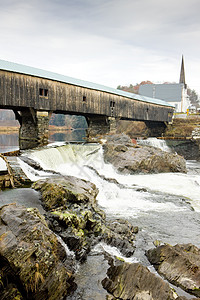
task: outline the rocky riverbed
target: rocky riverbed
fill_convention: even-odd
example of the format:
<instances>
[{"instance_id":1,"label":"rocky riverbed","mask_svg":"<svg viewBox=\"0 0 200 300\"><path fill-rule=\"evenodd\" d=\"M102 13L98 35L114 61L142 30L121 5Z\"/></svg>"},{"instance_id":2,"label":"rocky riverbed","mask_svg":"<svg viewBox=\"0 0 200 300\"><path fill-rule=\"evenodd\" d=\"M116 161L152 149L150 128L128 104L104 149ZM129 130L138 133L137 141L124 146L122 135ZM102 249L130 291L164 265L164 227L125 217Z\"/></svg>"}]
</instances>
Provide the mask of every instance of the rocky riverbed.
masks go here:
<instances>
[{"instance_id":1,"label":"rocky riverbed","mask_svg":"<svg viewBox=\"0 0 200 300\"><path fill-rule=\"evenodd\" d=\"M101 243L117 247L126 258L131 257L135 250L135 242L138 230L137 224L131 224L125 220L117 218L108 220L96 200L99 191L94 184L88 181L71 176L62 176L55 174L51 178L39 180L33 184L33 188L41 194L41 201L45 210L44 217L36 208L28 208L15 204L3 205L0 210L0 298L5 300L12 299L70 299L75 300L82 299L88 300L80 290L78 285L77 264L81 271L81 265L91 259L95 265L95 254L91 255L93 249ZM170 284L140 263L129 263L117 256L111 256L102 249L100 265L96 265L96 275L99 282L99 290L95 299L128 299L147 300L188 299L183 296L178 296ZM104 150L105 160L111 162L117 170L125 173L142 172L186 172L185 162L183 158L175 154L169 156L150 147L139 147L125 135L119 136L108 136L104 142ZM159 245L146 253L149 260L161 276L195 296L199 296L200 285L199 278L199 249L192 245L177 245L173 247L169 245ZM97 274L107 268L107 275L100 279ZM86 277L81 289L89 285L90 280ZM147 159L149 163L145 163L145 154ZM160 167L158 161L162 162Z\"/></svg>"}]
</instances>

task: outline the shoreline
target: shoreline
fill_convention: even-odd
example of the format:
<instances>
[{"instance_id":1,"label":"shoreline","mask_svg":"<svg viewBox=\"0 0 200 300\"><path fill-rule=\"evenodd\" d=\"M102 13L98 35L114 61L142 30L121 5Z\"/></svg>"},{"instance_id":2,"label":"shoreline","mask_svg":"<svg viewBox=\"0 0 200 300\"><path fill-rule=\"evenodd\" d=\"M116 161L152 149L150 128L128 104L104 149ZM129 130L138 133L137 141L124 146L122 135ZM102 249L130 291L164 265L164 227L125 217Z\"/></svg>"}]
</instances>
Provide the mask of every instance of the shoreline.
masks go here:
<instances>
[{"instance_id":1,"label":"shoreline","mask_svg":"<svg viewBox=\"0 0 200 300\"><path fill-rule=\"evenodd\" d=\"M0 126L0 133L3 134L10 134L14 132L14 133L19 132L20 126ZM54 126L50 125L49 128L49 132L53 132L58 131L62 132L65 131L73 131L74 129L75 128L71 128L62 126L63 127L59 126Z\"/></svg>"}]
</instances>

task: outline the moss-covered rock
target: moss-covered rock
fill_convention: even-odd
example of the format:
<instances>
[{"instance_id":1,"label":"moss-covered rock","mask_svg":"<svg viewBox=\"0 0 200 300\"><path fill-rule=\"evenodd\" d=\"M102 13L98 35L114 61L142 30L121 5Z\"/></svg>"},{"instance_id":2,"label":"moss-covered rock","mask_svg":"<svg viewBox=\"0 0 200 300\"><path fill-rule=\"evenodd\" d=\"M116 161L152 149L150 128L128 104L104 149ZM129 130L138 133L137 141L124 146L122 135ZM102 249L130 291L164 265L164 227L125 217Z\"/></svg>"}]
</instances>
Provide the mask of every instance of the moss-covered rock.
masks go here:
<instances>
[{"instance_id":1,"label":"moss-covered rock","mask_svg":"<svg viewBox=\"0 0 200 300\"><path fill-rule=\"evenodd\" d=\"M25 299L62 299L67 295L67 291L71 284L73 277L73 270L69 267L72 262L71 258L67 257L64 247L60 243L56 236L48 227L44 219L40 214L37 209L30 209L14 204L11 204L1 207L0 212L0 272L1 276L0 293L4 293L9 288L9 284L15 284L17 288ZM70 264L66 267L64 261ZM16 295L17 299L21 296L16 294Z\"/></svg>"},{"instance_id":2,"label":"moss-covered rock","mask_svg":"<svg viewBox=\"0 0 200 300\"><path fill-rule=\"evenodd\" d=\"M102 241L117 247L121 250L124 255L131 256L134 251L134 232L132 226L121 220L117 220L113 223L106 221L104 212L97 206L96 198L98 191L95 185L89 182L84 181L80 179L76 181L74 177L67 176L67 177L56 178L56 180L49 179L41 180L35 183L33 187L41 192L41 198L49 212L47 215L50 222L51 229L60 235L70 249L74 251L77 259L81 260L85 259L87 254L90 250L90 246Z\"/></svg>"},{"instance_id":3,"label":"moss-covered rock","mask_svg":"<svg viewBox=\"0 0 200 300\"><path fill-rule=\"evenodd\" d=\"M53 209L51 208L72 204L86 203L90 202L94 204L96 203L96 197L98 193L98 190L95 185L88 181L71 176L66 176L64 177L59 177L48 179L40 180L33 184L33 188L41 191L42 195L42 199L47 209Z\"/></svg>"},{"instance_id":4,"label":"moss-covered rock","mask_svg":"<svg viewBox=\"0 0 200 300\"><path fill-rule=\"evenodd\" d=\"M11 284L9 283L3 290L1 293L0 298L2 300L22 300L24 299L16 286L17 285Z\"/></svg>"}]
</instances>

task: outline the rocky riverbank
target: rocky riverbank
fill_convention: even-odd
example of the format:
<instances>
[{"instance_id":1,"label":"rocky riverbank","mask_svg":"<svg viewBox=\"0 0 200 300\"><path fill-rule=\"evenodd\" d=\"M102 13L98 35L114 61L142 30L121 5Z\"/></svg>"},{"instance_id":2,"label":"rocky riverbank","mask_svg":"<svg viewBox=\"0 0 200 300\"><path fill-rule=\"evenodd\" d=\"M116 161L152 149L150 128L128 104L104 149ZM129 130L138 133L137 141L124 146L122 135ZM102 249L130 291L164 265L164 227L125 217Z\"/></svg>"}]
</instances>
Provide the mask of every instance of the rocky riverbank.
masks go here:
<instances>
[{"instance_id":1,"label":"rocky riverbank","mask_svg":"<svg viewBox=\"0 0 200 300\"><path fill-rule=\"evenodd\" d=\"M68 294L73 291L75 286L74 279L75 266L86 259L91 247L98 243L103 241L108 244L118 247L124 255L128 257L134 254L134 245L135 235L138 229L130 224L126 221L118 219L114 221L107 221L104 213L98 206L96 202L96 198L98 191L92 183L70 176L66 177L56 177L52 179L41 180L35 183L32 187L41 192L41 199L47 212L44 217L39 213L37 209L32 208L28 209L22 206L12 204L1 207L0 212L0 287L1 299L65 299ZM58 234L70 249L66 251L57 236ZM73 251L74 255L70 254L69 250Z\"/></svg>"},{"instance_id":2,"label":"rocky riverbank","mask_svg":"<svg viewBox=\"0 0 200 300\"><path fill-rule=\"evenodd\" d=\"M167 143L174 151L188 160L200 160L200 115L184 115L178 115L174 116L172 124L168 124L165 131L159 138L166 140ZM133 121L129 121L119 120L117 128L117 133L121 134L123 133L127 134L130 138L134 139L141 138L148 138L148 131L146 126L144 122Z\"/></svg>"},{"instance_id":3,"label":"rocky riverbank","mask_svg":"<svg viewBox=\"0 0 200 300\"><path fill-rule=\"evenodd\" d=\"M105 214L97 205L96 198L98 191L92 183L81 180L77 181L74 177L68 176L37 181L33 187L41 192L41 199L46 210L44 217L34 208L29 209L15 204L5 205L0 210L0 299L6 300L15 299L45 299L71 299L76 300L85 299L80 292L76 295L76 269L77 263L82 263L91 257L90 252L93 247L101 242L117 247L127 258L133 255L135 249L134 242L138 228L121 219L107 220ZM153 273L140 263L128 263L118 257L109 256L104 250L101 264L105 266L105 260L109 265L107 275L102 281L102 287L107 291L102 298L97 297L93 299L115 299L160 300L188 299L183 296L179 296L167 282ZM169 245L163 245L150 250L146 254L149 260L155 267L161 275L174 284L194 295L199 296L200 285L199 278L199 266L200 249L192 245L177 245L173 247ZM102 270L102 266L97 264L96 269L97 274ZM64 246L63 240L68 247ZM58 234L62 239L58 239ZM73 250L73 254L68 250Z\"/></svg>"},{"instance_id":4,"label":"rocky riverbank","mask_svg":"<svg viewBox=\"0 0 200 300\"><path fill-rule=\"evenodd\" d=\"M107 268L107 272L101 280L98 276L99 291L96 297L90 299L126 300L130 299L141 300L183 300L188 298L178 295L168 283L140 263L128 263L117 256L113 257L103 250L100 255L95 254L91 255L92 250L101 243L117 247L126 259L134 255L138 229L137 224L131 224L127 221L117 218L108 220L96 200L99 191L94 184L88 181L70 176L61 176L55 173L52 178L39 180L33 184L33 188L41 194L41 201L46 212L43 217L35 208L27 208L14 204L6 205L0 208L0 299L7 300L52 299L88 300L79 288L77 265L82 265L88 260L97 261L97 257L101 256L100 264L96 264L96 274ZM164 172L186 172L184 158L174 154L167 156L159 150L158 151L151 147L142 147L137 145L128 137L124 135L106 136L103 141L105 160L111 162L119 172L129 174L137 172L149 173ZM199 296L200 285L199 278L199 260L200 250L192 245L178 245L174 247L167 245L162 245L147 252L147 257L157 271L169 281L194 295ZM92 275L88 272L82 286L83 291L89 281L93 282ZM145 154L147 159L149 163L145 163Z\"/></svg>"}]
</instances>

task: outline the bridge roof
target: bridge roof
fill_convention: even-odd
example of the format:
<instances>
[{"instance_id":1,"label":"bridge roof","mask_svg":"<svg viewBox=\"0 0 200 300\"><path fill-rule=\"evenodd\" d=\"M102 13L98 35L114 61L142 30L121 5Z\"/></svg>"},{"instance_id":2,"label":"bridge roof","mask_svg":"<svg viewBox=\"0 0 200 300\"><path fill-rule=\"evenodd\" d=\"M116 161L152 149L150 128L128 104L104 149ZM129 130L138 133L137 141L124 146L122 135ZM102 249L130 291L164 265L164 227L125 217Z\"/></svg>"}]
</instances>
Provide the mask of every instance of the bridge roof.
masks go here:
<instances>
[{"instance_id":1,"label":"bridge roof","mask_svg":"<svg viewBox=\"0 0 200 300\"><path fill-rule=\"evenodd\" d=\"M152 98L140 95L127 92L113 88L98 84L70 77L56 73L24 65L7 61L1 60L0 61L0 70L2 70L23 74L38 77L48 79L65 83L83 87L95 90L106 92L125 97L132 99L164 106L169 106L173 107L172 105L160 99Z\"/></svg>"}]
</instances>

